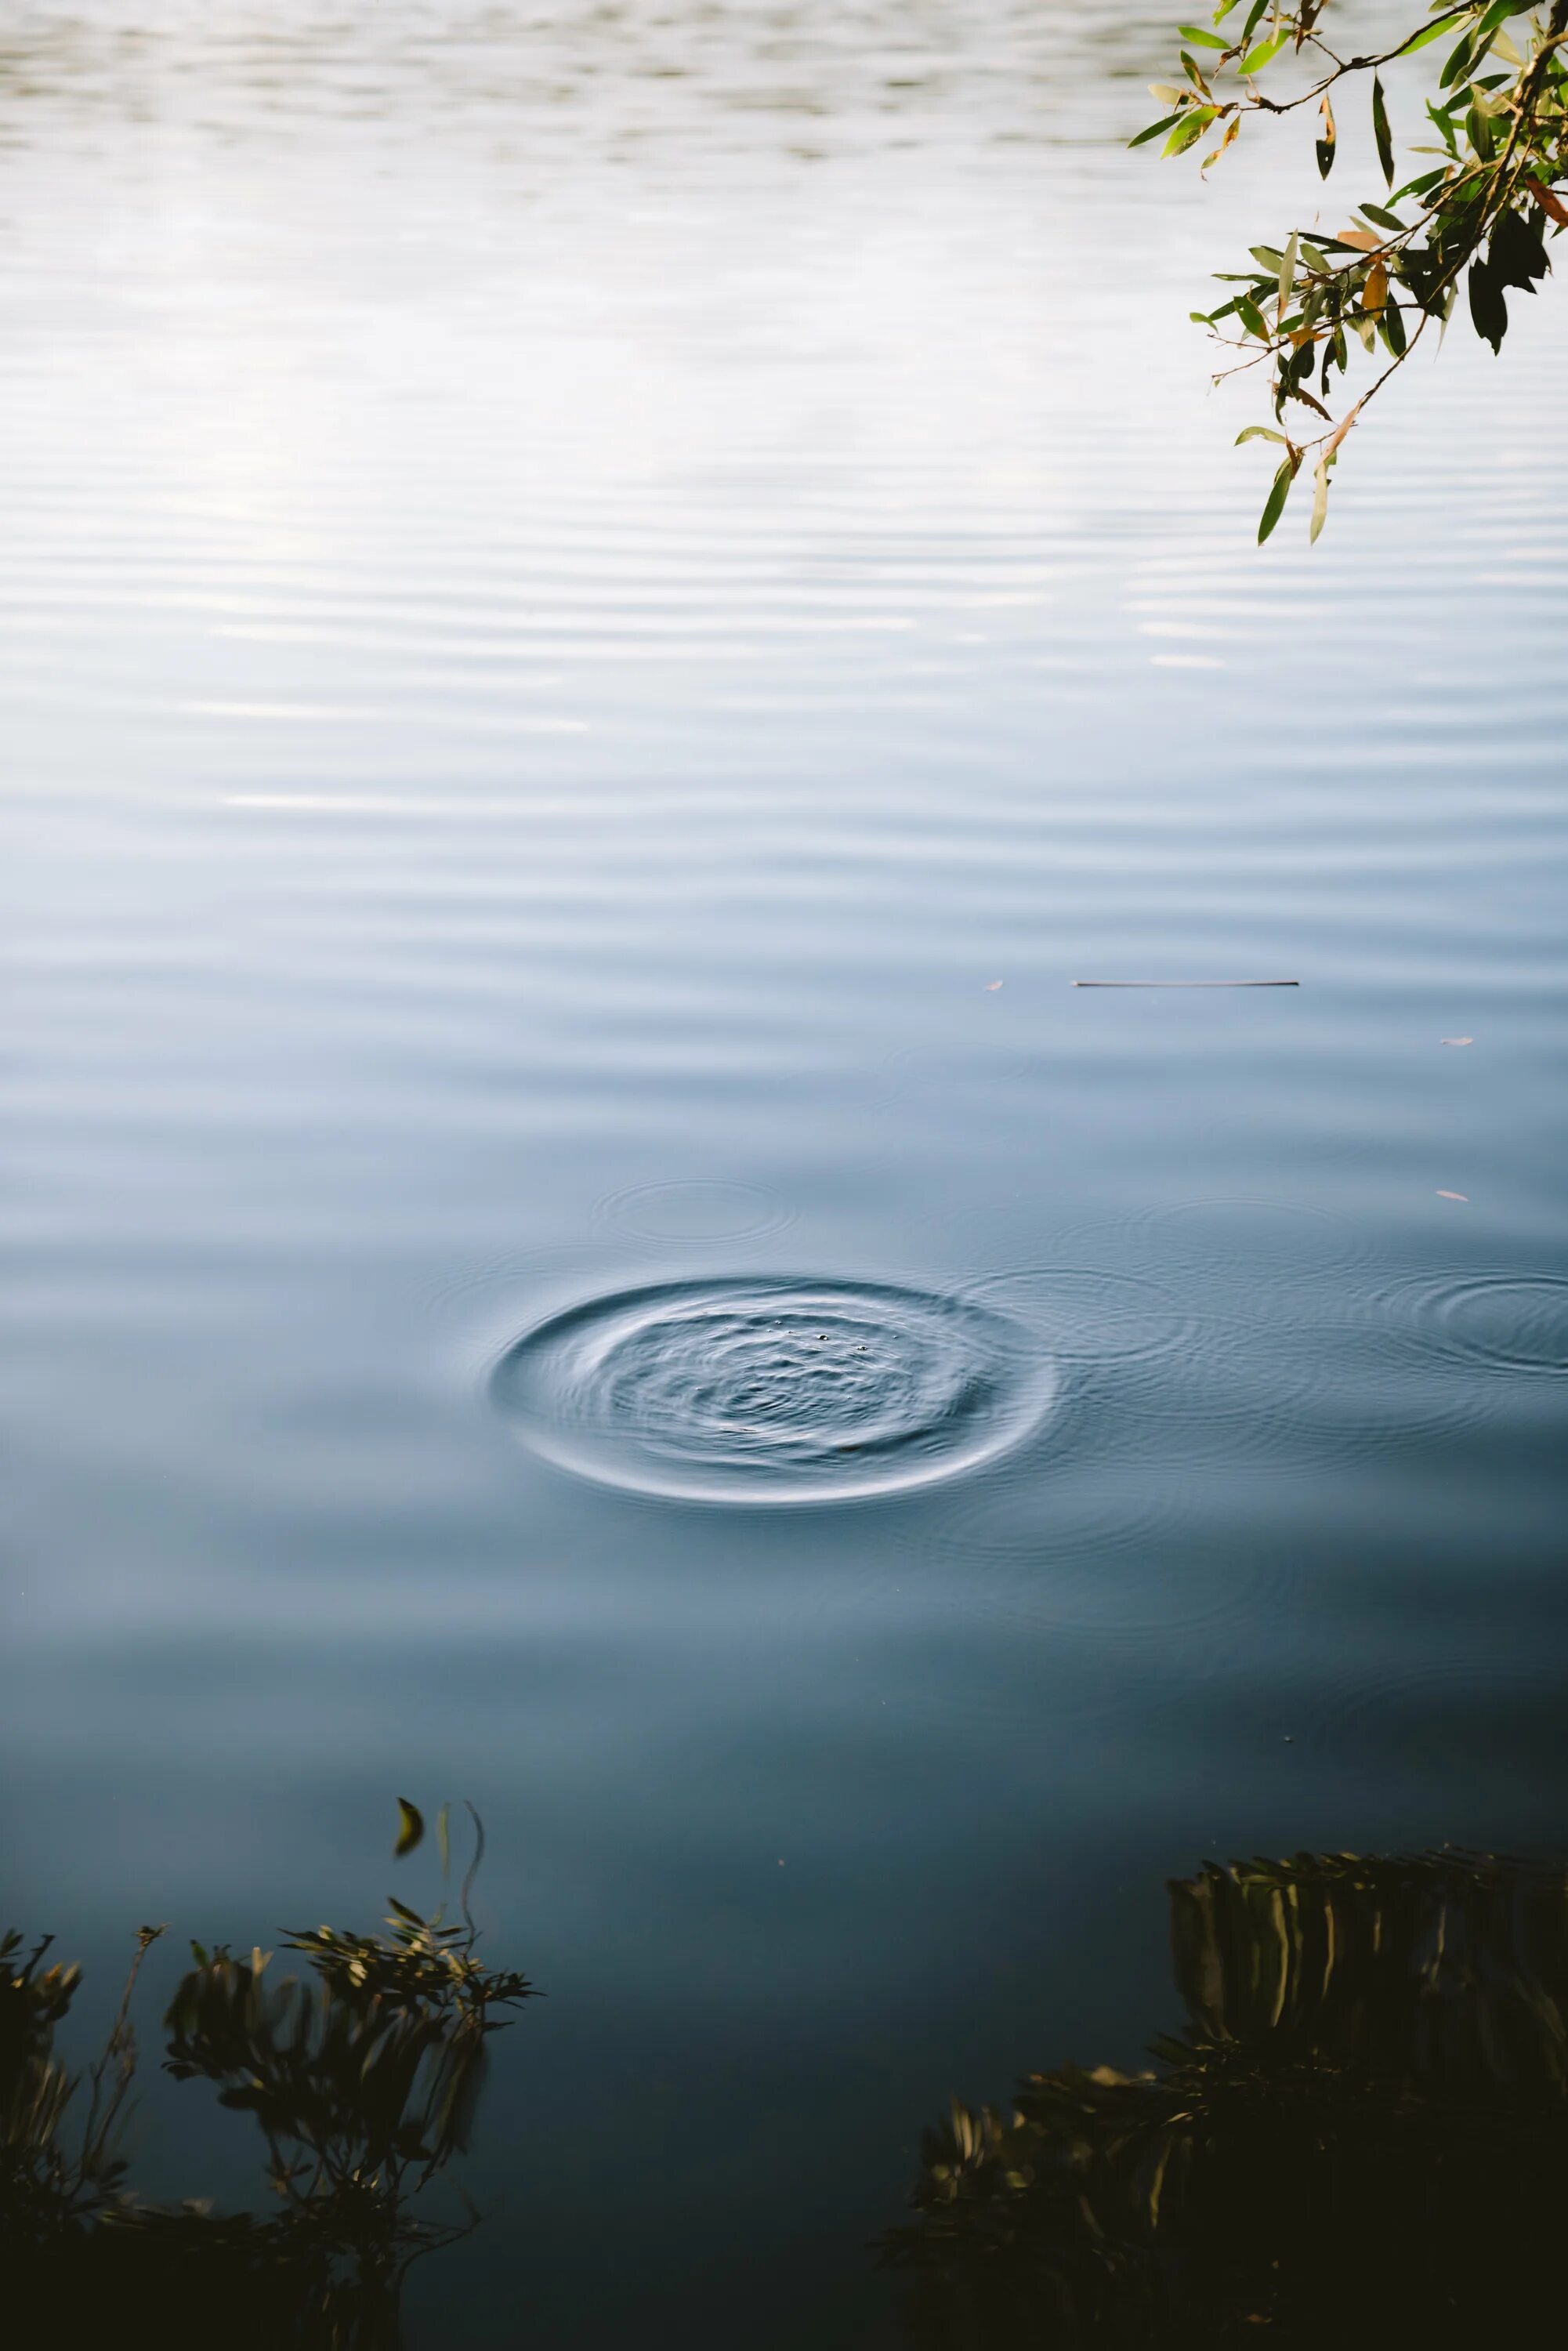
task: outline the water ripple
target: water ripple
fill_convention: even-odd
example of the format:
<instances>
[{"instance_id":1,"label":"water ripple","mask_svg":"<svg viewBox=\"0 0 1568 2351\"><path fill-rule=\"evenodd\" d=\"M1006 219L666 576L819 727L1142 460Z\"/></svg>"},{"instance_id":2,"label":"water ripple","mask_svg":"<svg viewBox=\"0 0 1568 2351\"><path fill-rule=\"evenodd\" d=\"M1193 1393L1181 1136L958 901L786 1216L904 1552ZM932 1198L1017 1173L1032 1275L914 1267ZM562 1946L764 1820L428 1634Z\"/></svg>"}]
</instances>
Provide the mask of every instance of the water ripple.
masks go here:
<instances>
[{"instance_id":1,"label":"water ripple","mask_svg":"<svg viewBox=\"0 0 1568 2351\"><path fill-rule=\"evenodd\" d=\"M1375 1306L1407 1347L1420 1354L1469 1368L1558 1376L1568 1374L1568 1277L1539 1273L1489 1271L1458 1276L1429 1275L1409 1278L1381 1294Z\"/></svg>"},{"instance_id":2,"label":"water ripple","mask_svg":"<svg viewBox=\"0 0 1568 2351\"><path fill-rule=\"evenodd\" d=\"M1059 1389L1057 1367L1008 1319L972 1303L890 1285L830 1280L734 1279L661 1283L586 1301L535 1327L506 1352L490 1377L494 1402L528 1445L549 1460L596 1481L673 1499L794 1503L885 1494L953 1477L997 1456L1040 1421Z\"/></svg>"},{"instance_id":3,"label":"water ripple","mask_svg":"<svg viewBox=\"0 0 1568 2351\"><path fill-rule=\"evenodd\" d=\"M797 1211L770 1186L717 1179L700 1178L647 1183L611 1193L598 1203L596 1214L603 1220L647 1240L680 1245L695 1240L747 1240L776 1234L796 1221Z\"/></svg>"}]
</instances>

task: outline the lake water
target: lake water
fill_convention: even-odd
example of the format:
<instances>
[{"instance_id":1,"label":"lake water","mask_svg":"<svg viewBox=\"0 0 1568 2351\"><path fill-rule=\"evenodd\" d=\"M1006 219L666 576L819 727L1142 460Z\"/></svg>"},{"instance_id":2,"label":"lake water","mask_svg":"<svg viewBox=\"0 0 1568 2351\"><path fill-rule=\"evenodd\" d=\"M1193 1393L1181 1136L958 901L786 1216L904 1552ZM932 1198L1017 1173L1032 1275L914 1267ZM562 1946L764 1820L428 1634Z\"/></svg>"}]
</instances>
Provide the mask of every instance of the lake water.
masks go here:
<instances>
[{"instance_id":1,"label":"lake water","mask_svg":"<svg viewBox=\"0 0 1568 2351\"><path fill-rule=\"evenodd\" d=\"M101 1997L140 1918L242 1944L430 1887L389 1855L395 1794L480 1806L488 1948L548 1990L503 2045L467 2184L496 2219L414 2292L416 2344L868 2346L892 2339L864 2241L896 2218L924 2121L1060 2059L1126 2063L1171 2015L1161 1880L1211 1854L1559 1842L1568 1789L1568 1259L1563 1215L1568 308L1549 283L1495 360L1463 333L1386 396L1346 448L1318 549L1294 509L1265 551L1252 544L1269 461L1229 444L1260 404L1207 390L1207 277L1318 200L1307 129L1243 146L1213 184L1124 149L1170 55L1161 13L996 0L618 6L21 4L0 36L0 600L4 600L7 1630L1 1721L10 1912L83 1958ZM139 2178L162 2194L248 2193L249 2138L154 2071L138 2126ZM1073 981L1267 979L1296 988L1090 991ZM1333 212L1379 183L1348 127Z\"/></svg>"}]
</instances>

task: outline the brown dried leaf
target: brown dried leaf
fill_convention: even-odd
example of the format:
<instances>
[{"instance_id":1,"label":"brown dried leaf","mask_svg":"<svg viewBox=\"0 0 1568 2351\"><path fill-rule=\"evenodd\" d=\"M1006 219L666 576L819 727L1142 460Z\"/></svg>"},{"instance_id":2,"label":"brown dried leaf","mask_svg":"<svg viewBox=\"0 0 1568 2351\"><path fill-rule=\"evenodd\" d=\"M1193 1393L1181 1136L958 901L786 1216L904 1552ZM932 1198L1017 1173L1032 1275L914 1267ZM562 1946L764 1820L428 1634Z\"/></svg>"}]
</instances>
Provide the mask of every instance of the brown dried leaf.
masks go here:
<instances>
[{"instance_id":1,"label":"brown dried leaf","mask_svg":"<svg viewBox=\"0 0 1568 2351\"><path fill-rule=\"evenodd\" d=\"M1524 184L1537 202L1556 223L1568 226L1568 209L1557 196L1534 176L1526 174Z\"/></svg>"}]
</instances>

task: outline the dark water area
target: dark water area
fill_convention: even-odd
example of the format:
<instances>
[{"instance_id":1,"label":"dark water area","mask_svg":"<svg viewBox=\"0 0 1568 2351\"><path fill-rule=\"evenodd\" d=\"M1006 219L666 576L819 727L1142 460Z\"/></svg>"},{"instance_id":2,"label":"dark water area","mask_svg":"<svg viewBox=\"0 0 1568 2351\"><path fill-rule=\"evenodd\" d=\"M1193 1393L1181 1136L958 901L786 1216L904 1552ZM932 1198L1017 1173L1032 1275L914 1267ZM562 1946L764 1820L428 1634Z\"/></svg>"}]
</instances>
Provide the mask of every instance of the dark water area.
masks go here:
<instances>
[{"instance_id":1,"label":"dark water area","mask_svg":"<svg viewBox=\"0 0 1568 2351\"><path fill-rule=\"evenodd\" d=\"M0 1718L7 1920L56 1934L106 2012L139 1920L173 1922L143 1971L155 2015L196 1937L270 1947L287 1922L373 1922L389 1886L392 1797L473 1799L490 1835L476 1902L487 1953L543 1988L500 2043L465 2183L490 2220L410 2282L413 2344L869 2346L896 2339L867 2242L899 2220L926 2122L1067 2060L1131 2068L1173 2011L1164 1882L1234 1855L1563 1850L1568 1760L1564 945L1568 314L1549 283L1494 359L1458 332L1352 436L1318 547L1297 514L1259 551L1252 395L1207 391L1207 277L1318 199L1308 129L1240 147L1213 181L1124 152L1170 51L1159 12L1015 5L519 8L62 3L11 9L0 32L0 702L4 702L5 1634ZM135 2126L136 2179L152 2196L255 2197L248 2130L152 2065ZM1088 989L1075 981L1269 979L1294 988ZM1376 187L1347 125L1337 200Z\"/></svg>"}]
</instances>

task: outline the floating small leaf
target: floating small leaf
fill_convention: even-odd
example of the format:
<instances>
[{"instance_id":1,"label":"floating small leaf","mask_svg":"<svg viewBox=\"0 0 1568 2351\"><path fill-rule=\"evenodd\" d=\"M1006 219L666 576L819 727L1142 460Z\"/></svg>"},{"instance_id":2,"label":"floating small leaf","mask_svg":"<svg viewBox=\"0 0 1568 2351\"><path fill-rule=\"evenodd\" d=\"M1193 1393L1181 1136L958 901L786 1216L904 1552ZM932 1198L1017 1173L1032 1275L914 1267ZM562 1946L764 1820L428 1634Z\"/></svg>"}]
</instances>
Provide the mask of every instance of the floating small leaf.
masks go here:
<instances>
[{"instance_id":1,"label":"floating small leaf","mask_svg":"<svg viewBox=\"0 0 1568 2351\"><path fill-rule=\"evenodd\" d=\"M424 1823L419 1809L403 1798L398 1799L399 1832L394 1849L394 1858L403 1857L418 1846L424 1836Z\"/></svg>"}]
</instances>

